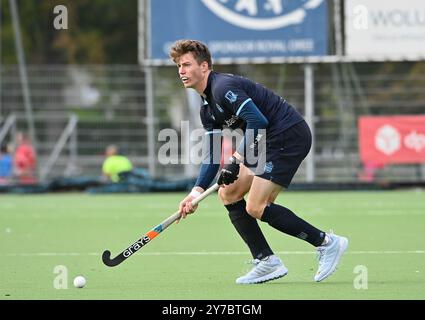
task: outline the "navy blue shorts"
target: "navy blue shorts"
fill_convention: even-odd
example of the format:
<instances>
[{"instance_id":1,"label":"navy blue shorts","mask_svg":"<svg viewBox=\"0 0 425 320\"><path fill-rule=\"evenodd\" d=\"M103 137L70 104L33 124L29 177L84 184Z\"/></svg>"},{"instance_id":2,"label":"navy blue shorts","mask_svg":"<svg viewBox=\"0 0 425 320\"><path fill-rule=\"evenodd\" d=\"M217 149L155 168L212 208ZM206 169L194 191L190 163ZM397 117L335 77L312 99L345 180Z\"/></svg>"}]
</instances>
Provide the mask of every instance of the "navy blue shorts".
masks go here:
<instances>
[{"instance_id":1,"label":"navy blue shorts","mask_svg":"<svg viewBox=\"0 0 425 320\"><path fill-rule=\"evenodd\" d=\"M252 167L248 166L248 168L254 172L256 176L272 181L286 188L289 186L295 174L303 160L306 157L310 150L312 142L312 137L310 129L305 121L303 121L296 124L279 134L266 139L266 152L260 154L256 167Z\"/></svg>"}]
</instances>

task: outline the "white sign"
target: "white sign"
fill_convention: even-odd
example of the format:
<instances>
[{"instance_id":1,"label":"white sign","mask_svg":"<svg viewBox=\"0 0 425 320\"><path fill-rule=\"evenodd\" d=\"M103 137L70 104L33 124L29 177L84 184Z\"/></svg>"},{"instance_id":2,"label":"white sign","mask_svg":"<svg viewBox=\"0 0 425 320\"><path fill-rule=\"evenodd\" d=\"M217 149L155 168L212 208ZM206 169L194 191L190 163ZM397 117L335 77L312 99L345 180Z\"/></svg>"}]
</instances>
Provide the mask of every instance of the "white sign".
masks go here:
<instances>
[{"instance_id":1,"label":"white sign","mask_svg":"<svg viewBox=\"0 0 425 320\"><path fill-rule=\"evenodd\" d=\"M346 54L349 56L369 56L377 58L384 56L393 59L401 59L414 56L425 58L425 0L347 0L345 3L345 36Z\"/></svg>"}]
</instances>

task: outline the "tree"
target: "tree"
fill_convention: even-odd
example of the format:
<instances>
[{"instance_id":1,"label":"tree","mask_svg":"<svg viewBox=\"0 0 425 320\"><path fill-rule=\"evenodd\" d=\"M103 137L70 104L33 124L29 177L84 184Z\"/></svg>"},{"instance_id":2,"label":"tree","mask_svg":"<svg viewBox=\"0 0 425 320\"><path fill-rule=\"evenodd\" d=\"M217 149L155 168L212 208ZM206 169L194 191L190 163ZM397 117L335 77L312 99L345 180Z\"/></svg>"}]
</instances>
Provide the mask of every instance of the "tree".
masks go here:
<instances>
[{"instance_id":1,"label":"tree","mask_svg":"<svg viewBox=\"0 0 425 320\"><path fill-rule=\"evenodd\" d=\"M137 0L126 0L125 4L117 0L45 0L41 1L25 0L17 1L21 26L21 30L26 59L28 64L65 64L69 63L88 64L137 64L138 23L137 8ZM0 0L2 19L1 31L2 57L2 64L16 64L16 57L13 31L8 0ZM54 8L58 5L64 5L68 10L68 29L55 30L53 23L55 17Z\"/></svg>"}]
</instances>

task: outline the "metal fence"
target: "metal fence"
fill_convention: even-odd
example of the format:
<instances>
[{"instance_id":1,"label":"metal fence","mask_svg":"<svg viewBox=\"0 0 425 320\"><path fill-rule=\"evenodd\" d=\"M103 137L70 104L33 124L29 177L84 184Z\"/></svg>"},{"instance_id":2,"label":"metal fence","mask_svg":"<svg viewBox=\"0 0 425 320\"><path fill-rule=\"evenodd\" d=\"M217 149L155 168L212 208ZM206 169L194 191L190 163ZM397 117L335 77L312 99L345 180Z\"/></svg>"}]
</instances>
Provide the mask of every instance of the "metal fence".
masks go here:
<instances>
[{"instance_id":1,"label":"metal fence","mask_svg":"<svg viewBox=\"0 0 425 320\"><path fill-rule=\"evenodd\" d=\"M200 127L198 111L191 109L188 99L192 97L181 85L175 67L153 67L152 72L153 104L150 117L145 74L139 66L40 66L28 66L28 76L36 133L36 145L40 164L45 163L51 156L72 115L79 119L75 127L75 142L64 144L46 177L62 175L99 175L105 147L112 143L117 144L136 166L148 168L151 163L157 177L175 178L196 174L196 170L187 170L191 167L179 160L177 164L161 165L157 153L166 141L159 141L158 136L162 129L175 129L178 135L178 143L171 145L181 161L187 136L181 130L183 121L189 121L191 128ZM359 115L425 114L425 63L407 63L314 64L315 113L314 117L315 139L315 182L357 182L363 169L359 160L357 122ZM282 96L304 114L304 67L299 64L277 65L238 65L216 66L215 70L243 75L267 86ZM16 115L16 130L27 130L28 123L23 102L19 74L16 66L1 66L0 131L10 114ZM376 178L380 180L399 181L417 181L425 179L424 165L390 165L377 172ZM294 180L306 182L306 166L304 162ZM154 149L149 153L149 135L154 141ZM5 141L13 140L13 129L5 137Z\"/></svg>"},{"instance_id":2,"label":"metal fence","mask_svg":"<svg viewBox=\"0 0 425 320\"><path fill-rule=\"evenodd\" d=\"M77 117L78 123L75 128L76 136L76 157L74 169L69 171L70 152L71 144L66 144L46 177L77 174L100 175L105 147L113 143L118 145L123 153L129 156L136 166L147 166L147 140L145 98L145 84L143 74L138 66L117 65L85 66L52 66L38 65L28 67L28 77L33 113L33 120L36 133L35 138L40 173L45 162L51 155L71 116ZM18 70L17 66L3 66L1 74L0 127L12 113L17 116L16 131L28 131L28 121L25 110ZM12 131L5 140L13 140Z\"/></svg>"},{"instance_id":3,"label":"metal fence","mask_svg":"<svg viewBox=\"0 0 425 320\"><path fill-rule=\"evenodd\" d=\"M359 159L357 121L359 116L368 115L425 114L425 63L366 63L320 64L314 65L314 107L314 165L315 169L314 182L355 182L360 180L364 169ZM248 77L270 88L287 100L305 116L305 90L304 66L299 64L261 65L215 66L216 71L238 74ZM178 126L179 121L193 119L185 93L180 84L175 67L163 67L155 70L155 110L157 115L162 115L156 129ZM377 181L423 181L425 177L425 168L423 164L391 165L377 171L375 177ZM161 172L181 174L186 166L161 166ZM300 182L306 181L306 162L304 162L294 180Z\"/></svg>"}]
</instances>

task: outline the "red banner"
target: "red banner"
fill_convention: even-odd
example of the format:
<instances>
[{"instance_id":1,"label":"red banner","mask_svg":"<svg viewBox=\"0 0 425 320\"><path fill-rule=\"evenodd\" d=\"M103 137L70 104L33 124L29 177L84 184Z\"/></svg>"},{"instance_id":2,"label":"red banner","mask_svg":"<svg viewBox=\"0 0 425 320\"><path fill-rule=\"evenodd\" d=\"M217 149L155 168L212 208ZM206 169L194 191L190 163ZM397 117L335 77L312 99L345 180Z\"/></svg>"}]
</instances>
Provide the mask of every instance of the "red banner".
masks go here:
<instances>
[{"instance_id":1,"label":"red banner","mask_svg":"<svg viewBox=\"0 0 425 320\"><path fill-rule=\"evenodd\" d=\"M419 115L415 116L396 116L360 117L358 122L359 128L359 137L360 157L363 163L374 163L380 165L395 163L401 164L404 163L421 163L425 162L425 115Z\"/></svg>"}]
</instances>

